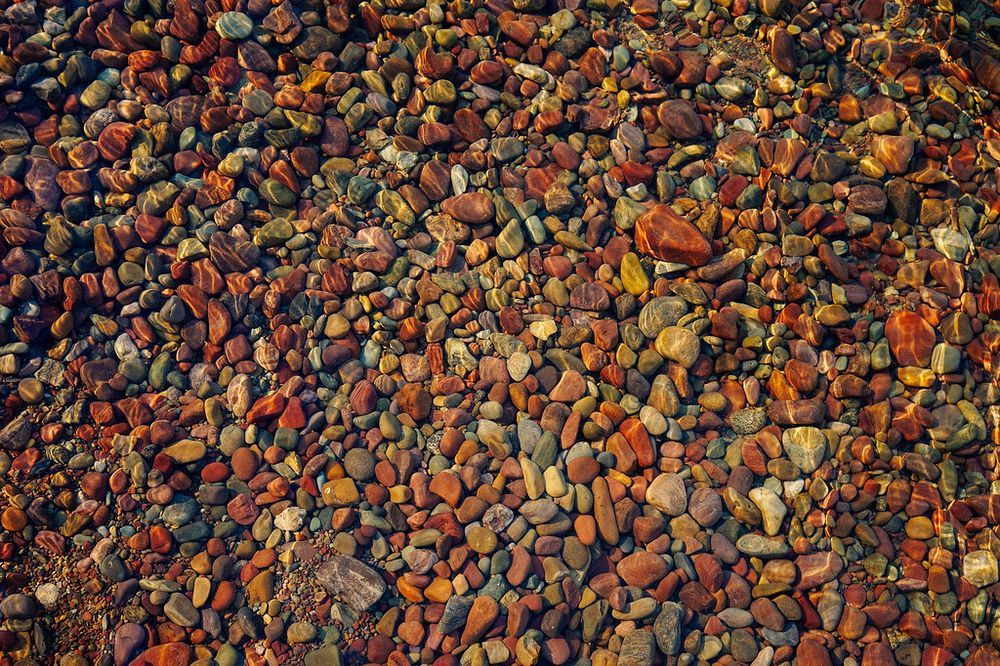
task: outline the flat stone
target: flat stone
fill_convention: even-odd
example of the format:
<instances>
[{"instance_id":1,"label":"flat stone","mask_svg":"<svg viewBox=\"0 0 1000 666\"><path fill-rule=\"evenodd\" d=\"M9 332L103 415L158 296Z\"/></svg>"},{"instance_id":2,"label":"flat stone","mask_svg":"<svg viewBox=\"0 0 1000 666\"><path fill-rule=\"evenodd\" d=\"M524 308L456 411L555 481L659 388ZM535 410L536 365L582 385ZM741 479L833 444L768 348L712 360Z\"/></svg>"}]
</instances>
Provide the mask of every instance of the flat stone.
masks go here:
<instances>
[{"instance_id":1,"label":"flat stone","mask_svg":"<svg viewBox=\"0 0 1000 666\"><path fill-rule=\"evenodd\" d=\"M473 602L468 613L462 633L462 643L467 644L477 642L489 629L499 614L499 604L490 596L477 596Z\"/></svg>"},{"instance_id":2,"label":"flat stone","mask_svg":"<svg viewBox=\"0 0 1000 666\"><path fill-rule=\"evenodd\" d=\"M623 639L617 662L619 666L645 666L653 662L657 652L655 638L652 632L644 631L634 631L627 634Z\"/></svg>"},{"instance_id":3,"label":"flat stone","mask_svg":"<svg viewBox=\"0 0 1000 666\"><path fill-rule=\"evenodd\" d=\"M340 597L352 608L358 611L367 611L383 596L387 588L385 583L377 571L355 558L342 555L335 555L315 569L316 578L329 594Z\"/></svg>"},{"instance_id":4,"label":"flat stone","mask_svg":"<svg viewBox=\"0 0 1000 666\"><path fill-rule=\"evenodd\" d=\"M665 328L673 326L679 321L682 316L688 312L688 308L683 299L675 297L658 297L650 300L642 309L639 314L638 325L642 333L650 339L655 339Z\"/></svg>"},{"instance_id":5,"label":"flat stone","mask_svg":"<svg viewBox=\"0 0 1000 666\"><path fill-rule=\"evenodd\" d=\"M735 545L740 552L754 557L767 558L781 557L788 553L790 549L787 543L783 539L765 537L757 534L745 534L738 539Z\"/></svg>"},{"instance_id":6,"label":"flat stone","mask_svg":"<svg viewBox=\"0 0 1000 666\"><path fill-rule=\"evenodd\" d=\"M708 263L712 256L712 250L707 240L694 225L674 212L671 207L659 203L637 219L635 227L635 246L643 253L656 259L694 266L700 266Z\"/></svg>"},{"instance_id":7,"label":"flat stone","mask_svg":"<svg viewBox=\"0 0 1000 666\"><path fill-rule=\"evenodd\" d=\"M647 502L669 516L679 516L687 510L687 496L683 481L678 475L670 473L664 473L655 477L647 488L645 498Z\"/></svg>"},{"instance_id":8,"label":"flat stone","mask_svg":"<svg viewBox=\"0 0 1000 666\"><path fill-rule=\"evenodd\" d=\"M251 18L242 12L229 11L222 13L216 21L215 28L220 36L226 39L233 40L239 40L247 38L251 34L253 27L253 23Z\"/></svg>"},{"instance_id":9,"label":"flat stone","mask_svg":"<svg viewBox=\"0 0 1000 666\"><path fill-rule=\"evenodd\" d=\"M494 204L487 195L479 192L468 192L444 200L441 205L444 212L458 220L467 224L480 225L490 222L494 219L495 213Z\"/></svg>"},{"instance_id":10,"label":"flat stone","mask_svg":"<svg viewBox=\"0 0 1000 666\"><path fill-rule=\"evenodd\" d=\"M335 645L327 645L305 654L303 662L305 666L342 666L342 655L339 648Z\"/></svg>"},{"instance_id":11,"label":"flat stone","mask_svg":"<svg viewBox=\"0 0 1000 666\"><path fill-rule=\"evenodd\" d=\"M931 229L930 233L933 240L935 249L949 259L953 261L962 261L968 253L971 246L968 237L955 230L943 227Z\"/></svg>"},{"instance_id":12,"label":"flat stone","mask_svg":"<svg viewBox=\"0 0 1000 666\"><path fill-rule=\"evenodd\" d=\"M760 510L763 521L763 527L766 534L774 537L780 533L787 509L779 496L769 489L762 487L750 489L748 496Z\"/></svg>"},{"instance_id":13,"label":"flat stone","mask_svg":"<svg viewBox=\"0 0 1000 666\"><path fill-rule=\"evenodd\" d=\"M16 620L21 619L25 619L34 617L37 611L37 605L34 598L25 594L16 593L6 596L0 603L0 613L4 618Z\"/></svg>"},{"instance_id":14,"label":"flat stone","mask_svg":"<svg viewBox=\"0 0 1000 666\"><path fill-rule=\"evenodd\" d=\"M178 592L174 592L170 597L163 609L167 617L173 622L183 627L194 627L199 625L200 621L200 613L194 606L189 598L185 594Z\"/></svg>"},{"instance_id":15,"label":"flat stone","mask_svg":"<svg viewBox=\"0 0 1000 666\"><path fill-rule=\"evenodd\" d=\"M444 612L441 618L438 622L438 630L442 635L446 635L456 630L464 625L471 609L473 605L473 599L468 597L456 596L451 596L445 604Z\"/></svg>"},{"instance_id":16,"label":"flat stone","mask_svg":"<svg viewBox=\"0 0 1000 666\"><path fill-rule=\"evenodd\" d=\"M822 552L800 556L794 561L799 572L798 589L803 590L809 590L820 586L835 579L845 567L842 558L834 552Z\"/></svg>"},{"instance_id":17,"label":"flat stone","mask_svg":"<svg viewBox=\"0 0 1000 666\"><path fill-rule=\"evenodd\" d=\"M669 569L667 563L659 556L649 552L640 550L633 553L623 559L618 564L616 571L627 584L642 588L652 587L662 579Z\"/></svg>"},{"instance_id":18,"label":"flat stone","mask_svg":"<svg viewBox=\"0 0 1000 666\"><path fill-rule=\"evenodd\" d=\"M914 140L908 136L897 136L881 135L874 137L872 145L872 153L885 167L888 172L896 175L905 173L914 152Z\"/></svg>"},{"instance_id":19,"label":"flat stone","mask_svg":"<svg viewBox=\"0 0 1000 666\"><path fill-rule=\"evenodd\" d=\"M668 601L662 604L661 609L653 625L653 631L657 645L662 653L668 656L673 656L679 653L681 645L684 610L680 604Z\"/></svg>"},{"instance_id":20,"label":"flat stone","mask_svg":"<svg viewBox=\"0 0 1000 666\"><path fill-rule=\"evenodd\" d=\"M703 124L693 105L685 100L675 99L662 103L657 110L657 116L666 131L675 139L682 141L691 140L702 134Z\"/></svg>"},{"instance_id":21,"label":"flat stone","mask_svg":"<svg viewBox=\"0 0 1000 666\"><path fill-rule=\"evenodd\" d=\"M916 313L904 310L897 310L888 317L885 328L885 333L890 345L893 355L901 365L925 367L929 364L936 337L934 330L925 320Z\"/></svg>"}]
</instances>

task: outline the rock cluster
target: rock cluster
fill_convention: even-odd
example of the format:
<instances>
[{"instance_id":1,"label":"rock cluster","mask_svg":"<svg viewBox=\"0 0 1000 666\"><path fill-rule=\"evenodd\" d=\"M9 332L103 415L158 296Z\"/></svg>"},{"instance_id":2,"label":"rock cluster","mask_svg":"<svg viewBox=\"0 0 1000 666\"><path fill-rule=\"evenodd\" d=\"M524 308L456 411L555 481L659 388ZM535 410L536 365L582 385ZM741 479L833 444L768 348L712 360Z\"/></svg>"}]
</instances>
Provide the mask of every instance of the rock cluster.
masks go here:
<instances>
[{"instance_id":1,"label":"rock cluster","mask_svg":"<svg viewBox=\"0 0 1000 666\"><path fill-rule=\"evenodd\" d=\"M984 665L1000 662L1000 492L998 436L1000 64L987 45L1000 24L986 3L768 0L328 0L0 0L0 664L114 665L580 664L598 666L664 664Z\"/></svg>"}]
</instances>

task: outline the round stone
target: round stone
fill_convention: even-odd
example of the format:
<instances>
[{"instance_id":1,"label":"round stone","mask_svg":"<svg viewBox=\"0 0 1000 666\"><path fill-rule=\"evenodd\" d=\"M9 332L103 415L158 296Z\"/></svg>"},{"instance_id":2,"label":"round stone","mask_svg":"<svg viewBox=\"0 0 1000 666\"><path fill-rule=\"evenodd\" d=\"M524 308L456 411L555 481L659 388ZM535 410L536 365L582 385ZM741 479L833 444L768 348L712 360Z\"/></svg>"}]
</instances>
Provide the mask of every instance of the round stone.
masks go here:
<instances>
[{"instance_id":1,"label":"round stone","mask_svg":"<svg viewBox=\"0 0 1000 666\"><path fill-rule=\"evenodd\" d=\"M216 21L215 28L221 38L235 41L245 39L251 35L254 25L252 19L244 13L235 11L228 11L222 13Z\"/></svg>"}]
</instances>

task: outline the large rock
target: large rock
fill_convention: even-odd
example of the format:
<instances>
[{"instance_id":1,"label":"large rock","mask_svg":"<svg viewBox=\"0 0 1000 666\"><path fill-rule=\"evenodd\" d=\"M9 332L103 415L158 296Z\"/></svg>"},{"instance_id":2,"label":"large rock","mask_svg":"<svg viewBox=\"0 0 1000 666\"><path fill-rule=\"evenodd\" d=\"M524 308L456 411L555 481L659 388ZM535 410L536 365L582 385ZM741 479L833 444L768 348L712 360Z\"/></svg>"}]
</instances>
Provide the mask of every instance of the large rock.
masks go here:
<instances>
[{"instance_id":1,"label":"large rock","mask_svg":"<svg viewBox=\"0 0 1000 666\"><path fill-rule=\"evenodd\" d=\"M681 640L681 632L684 615L684 609L680 604L673 602L665 602L653 625L653 632L660 651L667 655L676 655L680 652Z\"/></svg>"},{"instance_id":2,"label":"large rock","mask_svg":"<svg viewBox=\"0 0 1000 666\"><path fill-rule=\"evenodd\" d=\"M490 596L479 596L474 600L466 619L461 638L463 644L468 645L479 641L488 631L499 614L499 603Z\"/></svg>"},{"instance_id":3,"label":"large rock","mask_svg":"<svg viewBox=\"0 0 1000 666\"><path fill-rule=\"evenodd\" d=\"M687 100L675 99L663 102L657 110L658 119L668 133L674 138L681 141L691 140L702 134L704 125L694 106Z\"/></svg>"},{"instance_id":4,"label":"large rock","mask_svg":"<svg viewBox=\"0 0 1000 666\"><path fill-rule=\"evenodd\" d=\"M479 192L468 192L453 197L442 202L442 210L452 217L467 224L480 225L493 221L495 214L495 208L493 203L487 195Z\"/></svg>"},{"instance_id":5,"label":"large rock","mask_svg":"<svg viewBox=\"0 0 1000 666\"><path fill-rule=\"evenodd\" d=\"M795 74L798 69L797 57L795 51L795 42L793 36L786 30L782 28L778 28L773 31L771 36L770 55L772 60L777 68L785 74Z\"/></svg>"},{"instance_id":6,"label":"large rock","mask_svg":"<svg viewBox=\"0 0 1000 666\"><path fill-rule=\"evenodd\" d=\"M180 626L185 627L193 627L198 626L200 619L200 614L186 595L180 592L174 592L164 606L164 613L171 621Z\"/></svg>"},{"instance_id":7,"label":"large rock","mask_svg":"<svg viewBox=\"0 0 1000 666\"><path fill-rule=\"evenodd\" d=\"M447 601L441 618L438 623L438 631L443 635L449 634L464 625L471 609L474 600L468 597L452 596Z\"/></svg>"},{"instance_id":8,"label":"large rock","mask_svg":"<svg viewBox=\"0 0 1000 666\"><path fill-rule=\"evenodd\" d=\"M386 591L386 585L377 571L357 559L347 556L335 555L328 561L319 566L316 572L316 578L330 594L341 597L349 606L358 611L365 611L372 607Z\"/></svg>"},{"instance_id":9,"label":"large rock","mask_svg":"<svg viewBox=\"0 0 1000 666\"><path fill-rule=\"evenodd\" d=\"M17 451L25 448L31 438L32 429L29 421L23 417L18 417L6 424L0 432L0 449L11 451Z\"/></svg>"},{"instance_id":10,"label":"large rock","mask_svg":"<svg viewBox=\"0 0 1000 666\"><path fill-rule=\"evenodd\" d=\"M966 554L963 560L963 577L971 584L981 588L993 585L1000 577L997 558L990 550L978 550Z\"/></svg>"},{"instance_id":11,"label":"large rock","mask_svg":"<svg viewBox=\"0 0 1000 666\"><path fill-rule=\"evenodd\" d=\"M117 666L121 666L128 663L141 649L146 644L147 634L145 628L141 625L133 623L125 623L118 627L115 634L113 653L114 662Z\"/></svg>"},{"instance_id":12,"label":"large rock","mask_svg":"<svg viewBox=\"0 0 1000 666\"><path fill-rule=\"evenodd\" d=\"M684 483L679 475L672 473L663 473L656 477L646 489L646 502L669 516L679 516L687 510L687 497Z\"/></svg>"},{"instance_id":13,"label":"large rock","mask_svg":"<svg viewBox=\"0 0 1000 666\"><path fill-rule=\"evenodd\" d=\"M628 585L643 588L652 587L662 579L668 572L669 568L666 561L659 555L643 550L638 550L619 561L617 568L617 573Z\"/></svg>"},{"instance_id":14,"label":"large rock","mask_svg":"<svg viewBox=\"0 0 1000 666\"><path fill-rule=\"evenodd\" d=\"M305 666L340 666L342 662L342 656L340 650L336 645L326 645L305 655L303 662Z\"/></svg>"},{"instance_id":15,"label":"large rock","mask_svg":"<svg viewBox=\"0 0 1000 666\"><path fill-rule=\"evenodd\" d=\"M186 643L178 642L171 642L157 645L147 649L141 655L130 663L135 664L154 664L160 666L179 666L194 663L192 647Z\"/></svg>"},{"instance_id":16,"label":"large rock","mask_svg":"<svg viewBox=\"0 0 1000 666\"><path fill-rule=\"evenodd\" d=\"M913 312L902 310L897 310L890 315L886 322L885 331L892 353L900 365L926 367L930 362L936 338L934 329L919 315Z\"/></svg>"},{"instance_id":17,"label":"large rock","mask_svg":"<svg viewBox=\"0 0 1000 666\"><path fill-rule=\"evenodd\" d=\"M798 400L776 400L769 404L766 409L767 417L773 422L780 425L814 425L822 423L826 412L824 403L814 399L802 399Z\"/></svg>"},{"instance_id":18,"label":"large rock","mask_svg":"<svg viewBox=\"0 0 1000 666\"><path fill-rule=\"evenodd\" d=\"M0 615L4 618L18 620L34 617L38 610L38 606L34 598L29 595L18 593L7 595L0 603Z\"/></svg>"},{"instance_id":19,"label":"large rock","mask_svg":"<svg viewBox=\"0 0 1000 666\"><path fill-rule=\"evenodd\" d=\"M814 427L805 426L787 429L783 434L782 441L784 449L790 460L806 473L811 473L818 469L826 457L827 449L827 440L822 431Z\"/></svg>"},{"instance_id":20,"label":"large rock","mask_svg":"<svg viewBox=\"0 0 1000 666\"><path fill-rule=\"evenodd\" d=\"M664 358L674 361L686 368L692 367L699 356L700 350L700 341L697 335L689 329L679 326L670 326L663 329L657 337L654 346L658 354Z\"/></svg>"},{"instance_id":21,"label":"large rock","mask_svg":"<svg viewBox=\"0 0 1000 666\"><path fill-rule=\"evenodd\" d=\"M687 304L682 298L670 296L664 296L651 299L640 312L638 319L638 327L646 337L654 339L666 327L675 325L683 315L688 312Z\"/></svg>"},{"instance_id":22,"label":"large rock","mask_svg":"<svg viewBox=\"0 0 1000 666\"><path fill-rule=\"evenodd\" d=\"M884 165L889 173L896 175L906 173L910 160L914 153L914 141L912 137L906 136L899 136L881 135L874 138L872 144L872 154L880 163Z\"/></svg>"},{"instance_id":23,"label":"large rock","mask_svg":"<svg viewBox=\"0 0 1000 666\"><path fill-rule=\"evenodd\" d=\"M655 639L653 633L648 631L636 630L627 633L624 637L617 662L618 666L646 666L655 662L656 651Z\"/></svg>"},{"instance_id":24,"label":"large rock","mask_svg":"<svg viewBox=\"0 0 1000 666\"><path fill-rule=\"evenodd\" d=\"M840 574L844 567L844 563L841 557L833 552L823 552L799 556L795 563L799 573L798 589L803 590L810 590L833 580Z\"/></svg>"},{"instance_id":25,"label":"large rock","mask_svg":"<svg viewBox=\"0 0 1000 666\"><path fill-rule=\"evenodd\" d=\"M670 207L664 204L658 204L637 219L635 229L635 240L637 248L645 254L660 260L694 266L703 266L712 258L712 247L695 225L679 215Z\"/></svg>"},{"instance_id":26,"label":"large rock","mask_svg":"<svg viewBox=\"0 0 1000 666\"><path fill-rule=\"evenodd\" d=\"M750 490L748 495L750 500L757 506L761 513L765 533L770 536L778 535L785 516L787 512L787 508L775 492L765 487L758 487Z\"/></svg>"},{"instance_id":27,"label":"large rock","mask_svg":"<svg viewBox=\"0 0 1000 666\"><path fill-rule=\"evenodd\" d=\"M986 88L995 94L1000 94L1000 61L988 55L974 52L972 59L974 63L973 71L982 86Z\"/></svg>"}]
</instances>

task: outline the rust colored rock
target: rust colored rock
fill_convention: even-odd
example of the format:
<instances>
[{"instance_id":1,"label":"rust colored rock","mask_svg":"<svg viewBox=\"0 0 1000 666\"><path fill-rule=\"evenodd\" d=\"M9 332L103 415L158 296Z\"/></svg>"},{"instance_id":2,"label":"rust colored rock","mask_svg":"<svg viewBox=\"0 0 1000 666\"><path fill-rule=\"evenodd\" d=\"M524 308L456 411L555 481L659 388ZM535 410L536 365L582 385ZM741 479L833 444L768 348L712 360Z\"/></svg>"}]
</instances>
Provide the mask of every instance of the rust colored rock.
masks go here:
<instances>
[{"instance_id":1,"label":"rust colored rock","mask_svg":"<svg viewBox=\"0 0 1000 666\"><path fill-rule=\"evenodd\" d=\"M838 554L831 552L821 552L808 555L801 555L794 561L799 574L798 589L803 590L809 590L820 586L835 579L844 568L844 561Z\"/></svg>"},{"instance_id":2,"label":"rust colored rock","mask_svg":"<svg viewBox=\"0 0 1000 666\"><path fill-rule=\"evenodd\" d=\"M470 224L477 225L486 224L494 219L495 212L494 205L488 195L478 192L468 192L444 200L441 205L444 212L458 220Z\"/></svg>"},{"instance_id":3,"label":"rust colored rock","mask_svg":"<svg viewBox=\"0 0 1000 666\"><path fill-rule=\"evenodd\" d=\"M185 643L175 642L161 644L147 649L134 660L131 664L148 664L152 666L180 666L192 663L192 647Z\"/></svg>"},{"instance_id":4,"label":"rust colored rock","mask_svg":"<svg viewBox=\"0 0 1000 666\"><path fill-rule=\"evenodd\" d=\"M607 310L610 306L610 298L607 291L597 284L589 282L584 282L573 289L570 295L570 306L576 308L593 311Z\"/></svg>"},{"instance_id":5,"label":"rust colored rock","mask_svg":"<svg viewBox=\"0 0 1000 666\"><path fill-rule=\"evenodd\" d=\"M469 645L478 641L486 634L499 614L499 604L490 596L477 596L469 611L461 637L462 644Z\"/></svg>"},{"instance_id":6,"label":"rust colored rock","mask_svg":"<svg viewBox=\"0 0 1000 666\"><path fill-rule=\"evenodd\" d=\"M914 152L914 140L908 136L897 136L881 135L874 138L872 142L872 155L884 165L889 173L898 175L906 173L910 161Z\"/></svg>"},{"instance_id":7,"label":"rust colored rock","mask_svg":"<svg viewBox=\"0 0 1000 666\"><path fill-rule=\"evenodd\" d=\"M235 496L227 505L227 514L239 525L247 526L252 524L260 513L260 509L256 505L250 495L245 493Z\"/></svg>"},{"instance_id":8,"label":"rust colored rock","mask_svg":"<svg viewBox=\"0 0 1000 666\"><path fill-rule=\"evenodd\" d=\"M824 404L818 400L803 399L799 400L776 400L769 404L766 411L769 419L775 423L782 425L816 425L822 423L826 413Z\"/></svg>"},{"instance_id":9,"label":"rust colored rock","mask_svg":"<svg viewBox=\"0 0 1000 666\"><path fill-rule=\"evenodd\" d=\"M124 122L112 122L104 128L97 140L97 147L102 157L107 160L112 161L119 159L124 155L135 133L135 127Z\"/></svg>"},{"instance_id":10,"label":"rust colored rock","mask_svg":"<svg viewBox=\"0 0 1000 666\"><path fill-rule=\"evenodd\" d=\"M447 198L450 188L451 183L450 176L450 168L444 162L437 160L431 160L426 163L421 171L419 184L421 189L430 200L435 201L441 201Z\"/></svg>"},{"instance_id":11,"label":"rust colored rock","mask_svg":"<svg viewBox=\"0 0 1000 666\"><path fill-rule=\"evenodd\" d=\"M426 419L430 414L432 407L432 396L418 384L405 384L399 390L396 395L396 399L401 409L417 422Z\"/></svg>"},{"instance_id":12,"label":"rust colored rock","mask_svg":"<svg viewBox=\"0 0 1000 666\"><path fill-rule=\"evenodd\" d=\"M1000 94L1000 61L993 57L986 54L978 53L973 56L974 67L973 71L980 84L995 94Z\"/></svg>"},{"instance_id":13,"label":"rust colored rock","mask_svg":"<svg viewBox=\"0 0 1000 666\"><path fill-rule=\"evenodd\" d=\"M873 216L882 214L886 209L888 202L886 195L881 187L874 185L865 184L850 188L849 205L853 212L863 215Z\"/></svg>"},{"instance_id":14,"label":"rust colored rock","mask_svg":"<svg viewBox=\"0 0 1000 666\"><path fill-rule=\"evenodd\" d=\"M704 55L696 51L690 50L683 50L678 53L677 56L681 64L681 70L674 80L675 84L681 86L694 87L704 81L708 63Z\"/></svg>"},{"instance_id":15,"label":"rust colored rock","mask_svg":"<svg viewBox=\"0 0 1000 666\"><path fill-rule=\"evenodd\" d=\"M621 432L625 437L636 456L636 459L640 467L647 468L652 466L656 460L656 453L652 442L645 428L639 419L633 418L625 420L621 426Z\"/></svg>"},{"instance_id":16,"label":"rust colored rock","mask_svg":"<svg viewBox=\"0 0 1000 666\"><path fill-rule=\"evenodd\" d=\"M781 71L786 74L795 74L798 69L797 58L795 50L795 42L793 37L788 31L783 28L777 28L772 31L771 39L770 52L771 58L775 66Z\"/></svg>"},{"instance_id":17,"label":"rust colored rock","mask_svg":"<svg viewBox=\"0 0 1000 666\"><path fill-rule=\"evenodd\" d=\"M897 310L890 315L886 321L885 332L893 355L901 365L925 367L929 364L936 339L936 335L932 326L916 313L904 310Z\"/></svg>"},{"instance_id":18,"label":"rust colored rock","mask_svg":"<svg viewBox=\"0 0 1000 666\"><path fill-rule=\"evenodd\" d=\"M807 146L804 142L799 140L782 138L776 142L772 167L775 172L783 176L790 176L795 170L797 166L807 152Z\"/></svg>"},{"instance_id":19,"label":"rust colored rock","mask_svg":"<svg viewBox=\"0 0 1000 666\"><path fill-rule=\"evenodd\" d=\"M645 254L659 260L698 266L708 263L712 256L711 246L698 229L691 223L673 211L672 207L662 204L658 204L638 218L635 227L635 242L638 249Z\"/></svg>"},{"instance_id":20,"label":"rust colored rock","mask_svg":"<svg viewBox=\"0 0 1000 666\"><path fill-rule=\"evenodd\" d=\"M806 636L799 644L796 650L796 657L799 663L820 666L833 666L833 662L831 659L828 649L817 640Z\"/></svg>"},{"instance_id":21,"label":"rust colored rock","mask_svg":"<svg viewBox=\"0 0 1000 666\"><path fill-rule=\"evenodd\" d=\"M626 584L642 588L653 587L665 576L669 568L664 559L658 555L643 550L639 550L624 558L616 567L616 571Z\"/></svg>"},{"instance_id":22,"label":"rust colored rock","mask_svg":"<svg viewBox=\"0 0 1000 666\"><path fill-rule=\"evenodd\" d=\"M491 136L491 131L479 115L470 109L458 109L454 115L455 126L459 134L470 143Z\"/></svg>"}]
</instances>

